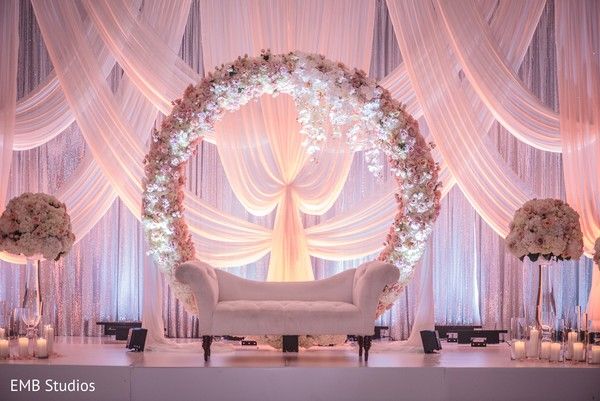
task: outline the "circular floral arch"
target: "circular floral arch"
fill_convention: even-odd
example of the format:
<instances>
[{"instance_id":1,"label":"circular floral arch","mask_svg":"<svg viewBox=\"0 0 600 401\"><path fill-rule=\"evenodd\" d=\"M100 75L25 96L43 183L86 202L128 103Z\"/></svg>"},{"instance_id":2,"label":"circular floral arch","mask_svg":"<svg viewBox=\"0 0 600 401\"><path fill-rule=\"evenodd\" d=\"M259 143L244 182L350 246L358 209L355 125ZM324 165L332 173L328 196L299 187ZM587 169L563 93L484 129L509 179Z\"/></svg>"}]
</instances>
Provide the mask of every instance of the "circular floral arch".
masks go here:
<instances>
[{"instance_id":1,"label":"circular floral arch","mask_svg":"<svg viewBox=\"0 0 600 401\"><path fill-rule=\"evenodd\" d=\"M417 123L389 93L363 72L329 60L322 56L296 52L274 55L265 50L258 58L240 57L232 63L221 66L195 86L189 85L181 99L176 100L171 114L163 121L160 130L155 130L150 150L145 159L145 173L143 203L143 222L152 254L160 269L169 276L174 292L193 313L196 309L191 291L186 285L176 281L173 272L176 265L195 258L195 250L183 213L184 167L204 133L212 130L215 122L227 111L233 111L264 94L276 95L281 93L293 96L298 112L298 119L308 152L314 154L329 137L345 137L352 151L364 150L369 170L376 175L381 175L386 158L398 185L396 194L397 210L378 259L392 264L399 268L400 278L398 282L384 289L377 310L377 316L389 309L411 277L415 265L422 255L426 242L439 211L440 195L438 179L438 168L431 155L432 145L426 143L419 133ZM326 125L333 127L332 134L325 130Z\"/></svg>"}]
</instances>

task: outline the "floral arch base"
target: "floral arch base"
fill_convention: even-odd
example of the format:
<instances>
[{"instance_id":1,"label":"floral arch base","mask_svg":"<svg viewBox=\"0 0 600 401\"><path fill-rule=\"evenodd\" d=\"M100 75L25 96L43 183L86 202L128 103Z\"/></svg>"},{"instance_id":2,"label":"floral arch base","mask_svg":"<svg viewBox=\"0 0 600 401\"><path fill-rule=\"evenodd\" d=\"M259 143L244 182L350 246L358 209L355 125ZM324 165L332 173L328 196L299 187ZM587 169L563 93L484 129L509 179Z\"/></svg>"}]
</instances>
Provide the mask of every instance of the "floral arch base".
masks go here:
<instances>
[{"instance_id":1,"label":"floral arch base","mask_svg":"<svg viewBox=\"0 0 600 401\"><path fill-rule=\"evenodd\" d=\"M169 276L173 291L192 313L197 311L189 287L175 280L173 272L176 265L195 258L195 249L183 213L183 192L185 181L184 167L204 133L212 130L215 122L227 111L235 111L248 102L265 94L288 94L294 99L298 112L298 119L308 152L313 155L329 137L345 137L352 151L364 150L369 170L377 176L382 173L386 157L398 185L396 194L397 210L378 259L393 264L400 270L400 280L384 289L376 312L378 316L391 306L411 277L415 266L422 255L433 224L439 212L440 196L438 177L438 168L431 155L432 145L426 143L419 133L417 123L390 94L362 71L348 68L343 64L331 61L319 55L295 52L274 55L265 50L259 57L240 57L232 63L221 66L195 86L189 86L181 99L176 100L171 114L164 119L160 130L155 130L150 150L145 159L145 173L143 201L143 223L154 260L162 271ZM333 127L332 134L323 129L327 125Z\"/></svg>"}]
</instances>

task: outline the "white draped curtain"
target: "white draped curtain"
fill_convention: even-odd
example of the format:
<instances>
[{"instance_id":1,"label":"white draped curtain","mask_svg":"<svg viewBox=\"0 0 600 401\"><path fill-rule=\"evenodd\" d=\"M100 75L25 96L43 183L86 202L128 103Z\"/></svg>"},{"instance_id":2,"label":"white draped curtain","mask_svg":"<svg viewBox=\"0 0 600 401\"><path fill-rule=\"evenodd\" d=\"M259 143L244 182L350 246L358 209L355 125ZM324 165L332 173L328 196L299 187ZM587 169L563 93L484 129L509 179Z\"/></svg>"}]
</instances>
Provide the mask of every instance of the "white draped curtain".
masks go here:
<instances>
[{"instance_id":1,"label":"white draped curtain","mask_svg":"<svg viewBox=\"0 0 600 401\"><path fill-rule=\"evenodd\" d=\"M369 72L419 119L423 132L436 142L445 188L442 212L413 283L382 322L391 325L394 337L406 338L412 326L427 327L436 321L506 326L510 317L521 312L527 280L518 261L506 254L502 239L514 210L534 195L566 198L582 214L587 250L598 230L597 176L580 171L598 171L598 90L585 91L585 82L598 86L598 19L592 1L568 6L541 1L330 1L225 1L145 2L31 0L24 1L4 1L0 85L9 96L3 97L0 119L0 139L3 168L0 172L0 202L27 190L55 193L67 203L79 241L67 259L43 271L45 295L55 307L52 318L64 334L98 333L94 319L140 319L141 310L155 332L162 333L163 311L168 335L195 336L194 322L172 298L148 258L138 221L143 159L151 127L189 83L197 82L205 71L245 53L256 56L264 47L276 52L295 50L317 52ZM375 256L392 217L393 201L390 183L371 178L361 155L344 152L344 145L333 142L312 162L301 149L293 102L282 97L262 100L224 118L188 165L187 215L200 258L249 278L280 280L322 278ZM591 281L590 260L566 263L554 276L564 310L586 303ZM22 285L23 269L2 261L0 297L17 302ZM568 25L581 15L587 16L588 25ZM566 114L557 108L560 93L560 104L574 105ZM589 43L576 51L568 43Z\"/></svg>"}]
</instances>

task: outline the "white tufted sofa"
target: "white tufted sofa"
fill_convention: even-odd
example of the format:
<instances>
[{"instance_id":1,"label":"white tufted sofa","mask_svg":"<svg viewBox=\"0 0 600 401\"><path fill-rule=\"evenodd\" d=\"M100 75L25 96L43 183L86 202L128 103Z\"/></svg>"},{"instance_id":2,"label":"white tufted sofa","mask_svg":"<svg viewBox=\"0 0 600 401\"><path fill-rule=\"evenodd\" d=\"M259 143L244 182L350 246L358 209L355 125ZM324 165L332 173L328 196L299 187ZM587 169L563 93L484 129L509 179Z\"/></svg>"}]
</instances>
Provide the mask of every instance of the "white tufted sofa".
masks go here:
<instances>
[{"instance_id":1,"label":"white tufted sofa","mask_svg":"<svg viewBox=\"0 0 600 401\"><path fill-rule=\"evenodd\" d=\"M374 332L375 313L379 298L385 286L396 282L399 277L398 269L391 265L377 261L369 262L326 279L307 282L261 282L243 279L199 261L190 261L177 267L175 273L176 279L192 288L199 313L199 331L202 335L206 361L210 355L210 344L214 335L282 335L286 336L332 334L350 334L358 336L360 357L364 348L367 361L371 336Z\"/></svg>"}]
</instances>

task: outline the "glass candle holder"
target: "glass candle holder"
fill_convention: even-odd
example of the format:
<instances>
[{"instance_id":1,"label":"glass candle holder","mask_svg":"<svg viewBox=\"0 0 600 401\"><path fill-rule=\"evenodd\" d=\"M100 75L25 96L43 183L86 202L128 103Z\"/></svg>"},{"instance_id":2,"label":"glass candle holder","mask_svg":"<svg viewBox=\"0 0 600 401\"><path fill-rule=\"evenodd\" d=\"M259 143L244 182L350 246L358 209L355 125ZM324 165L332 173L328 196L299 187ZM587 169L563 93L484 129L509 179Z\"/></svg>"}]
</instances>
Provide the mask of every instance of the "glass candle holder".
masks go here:
<instances>
[{"instance_id":1,"label":"glass candle holder","mask_svg":"<svg viewBox=\"0 0 600 401\"><path fill-rule=\"evenodd\" d=\"M9 358L10 354L10 344L8 339L0 339L0 359L4 359Z\"/></svg>"},{"instance_id":2,"label":"glass candle holder","mask_svg":"<svg viewBox=\"0 0 600 401\"><path fill-rule=\"evenodd\" d=\"M35 356L38 358L48 358L47 340L44 338L37 338L35 341Z\"/></svg>"},{"instance_id":3,"label":"glass candle holder","mask_svg":"<svg viewBox=\"0 0 600 401\"><path fill-rule=\"evenodd\" d=\"M511 359L514 360L524 360L526 357L526 344L527 344L525 340L515 340L511 342Z\"/></svg>"},{"instance_id":4,"label":"glass candle holder","mask_svg":"<svg viewBox=\"0 0 600 401\"><path fill-rule=\"evenodd\" d=\"M551 342L550 347L550 352L549 361L552 362L559 362L563 361L562 346L563 345L559 342Z\"/></svg>"},{"instance_id":5,"label":"glass candle holder","mask_svg":"<svg viewBox=\"0 0 600 401\"><path fill-rule=\"evenodd\" d=\"M521 360L525 359L527 354L526 349L527 341L527 327L525 322L525 318L521 317L511 317L511 323L509 333L510 356L512 360Z\"/></svg>"},{"instance_id":6,"label":"glass candle holder","mask_svg":"<svg viewBox=\"0 0 600 401\"><path fill-rule=\"evenodd\" d=\"M600 321L595 321L591 320L589 326L588 339L589 341L587 349L587 355L588 363L593 364L600 364Z\"/></svg>"},{"instance_id":7,"label":"glass candle holder","mask_svg":"<svg viewBox=\"0 0 600 401\"><path fill-rule=\"evenodd\" d=\"M590 346L589 358L588 360L590 364L600 364L600 345L595 345L595 344Z\"/></svg>"},{"instance_id":8,"label":"glass candle holder","mask_svg":"<svg viewBox=\"0 0 600 401\"><path fill-rule=\"evenodd\" d=\"M29 355L29 338L25 337L19 337L17 341L18 341L18 353L19 357L24 358L28 357Z\"/></svg>"},{"instance_id":9,"label":"glass candle holder","mask_svg":"<svg viewBox=\"0 0 600 401\"><path fill-rule=\"evenodd\" d=\"M575 330L570 330L566 332L565 351L565 359L568 360L572 360L574 356L574 345L579 339L579 333Z\"/></svg>"},{"instance_id":10,"label":"glass candle holder","mask_svg":"<svg viewBox=\"0 0 600 401\"><path fill-rule=\"evenodd\" d=\"M551 347L552 343L551 339L545 338L544 337L541 341L540 350L540 359L545 360L550 360L551 351Z\"/></svg>"},{"instance_id":11,"label":"glass candle holder","mask_svg":"<svg viewBox=\"0 0 600 401\"><path fill-rule=\"evenodd\" d=\"M586 353L586 348L585 343L580 341L575 341L572 346L573 348L572 354L572 358L571 358L573 362L580 362L585 361Z\"/></svg>"},{"instance_id":12,"label":"glass candle holder","mask_svg":"<svg viewBox=\"0 0 600 401\"><path fill-rule=\"evenodd\" d=\"M540 354L541 336L541 332L539 328L534 325L528 326L528 337L526 353L527 354L527 358L532 359L538 359Z\"/></svg>"},{"instance_id":13,"label":"glass candle holder","mask_svg":"<svg viewBox=\"0 0 600 401\"><path fill-rule=\"evenodd\" d=\"M551 338L549 362L562 362L564 359L564 354L566 333L565 328L565 319L557 319L555 323Z\"/></svg>"},{"instance_id":14,"label":"glass candle holder","mask_svg":"<svg viewBox=\"0 0 600 401\"><path fill-rule=\"evenodd\" d=\"M49 355L52 355L54 346L55 332L53 327L49 324L48 324L43 327L43 337L47 342L47 351Z\"/></svg>"}]
</instances>

